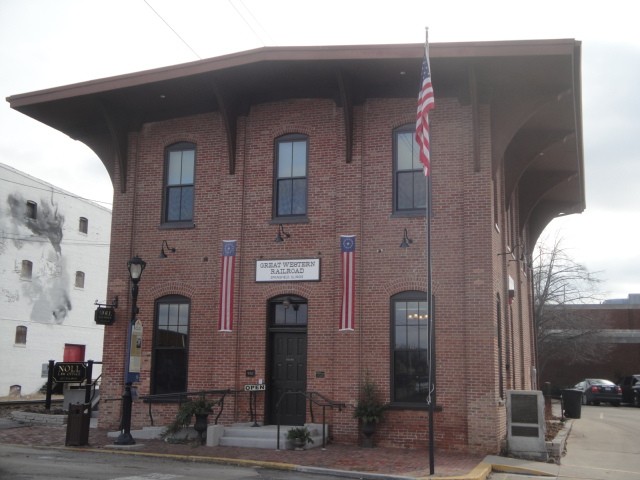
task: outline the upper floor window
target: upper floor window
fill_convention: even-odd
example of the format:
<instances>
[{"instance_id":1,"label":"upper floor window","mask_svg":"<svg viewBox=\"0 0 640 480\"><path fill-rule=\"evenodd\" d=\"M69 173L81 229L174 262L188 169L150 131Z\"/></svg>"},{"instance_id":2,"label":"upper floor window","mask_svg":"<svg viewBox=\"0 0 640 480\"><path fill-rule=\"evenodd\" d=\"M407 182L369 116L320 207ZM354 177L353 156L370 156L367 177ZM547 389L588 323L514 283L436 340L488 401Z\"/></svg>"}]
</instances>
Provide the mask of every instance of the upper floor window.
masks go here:
<instances>
[{"instance_id":1,"label":"upper floor window","mask_svg":"<svg viewBox=\"0 0 640 480\"><path fill-rule=\"evenodd\" d=\"M88 233L88 219L84 217L80 217L79 220L79 232L84 233Z\"/></svg>"},{"instance_id":2,"label":"upper floor window","mask_svg":"<svg viewBox=\"0 0 640 480\"><path fill-rule=\"evenodd\" d=\"M18 326L16 327L15 336L15 342L13 342L17 345L25 345L27 340L27 327L25 326Z\"/></svg>"},{"instance_id":3,"label":"upper floor window","mask_svg":"<svg viewBox=\"0 0 640 480\"><path fill-rule=\"evenodd\" d=\"M196 149L194 144L185 142L181 142L166 148L165 194L164 222L184 222L193 220L194 200L195 162Z\"/></svg>"},{"instance_id":4,"label":"upper floor window","mask_svg":"<svg viewBox=\"0 0 640 480\"><path fill-rule=\"evenodd\" d=\"M415 291L407 291L393 296L391 300L392 350L392 402L399 403L417 403L425 405L428 392L429 377L428 308L427 293Z\"/></svg>"},{"instance_id":5,"label":"upper floor window","mask_svg":"<svg viewBox=\"0 0 640 480\"><path fill-rule=\"evenodd\" d=\"M77 271L75 277L75 287L78 288L84 288L85 280L85 276L84 272L80 271Z\"/></svg>"},{"instance_id":6,"label":"upper floor window","mask_svg":"<svg viewBox=\"0 0 640 480\"><path fill-rule=\"evenodd\" d=\"M415 140L415 123L393 130L393 143L394 193L394 213L417 213L424 214L426 206L426 192L427 184L422 165L419 159L419 148Z\"/></svg>"},{"instance_id":7,"label":"upper floor window","mask_svg":"<svg viewBox=\"0 0 640 480\"><path fill-rule=\"evenodd\" d=\"M37 203L32 201L27 201L26 204L26 212L25 214L27 218L32 219L36 219L37 217Z\"/></svg>"},{"instance_id":8,"label":"upper floor window","mask_svg":"<svg viewBox=\"0 0 640 480\"><path fill-rule=\"evenodd\" d=\"M22 260L21 269L21 279L31 279L32 277L32 271L33 265L31 261L27 260Z\"/></svg>"},{"instance_id":9,"label":"upper floor window","mask_svg":"<svg viewBox=\"0 0 640 480\"><path fill-rule=\"evenodd\" d=\"M307 214L307 189L308 137L300 134L294 134L281 137L276 140L276 155L274 209L276 217L303 216Z\"/></svg>"},{"instance_id":10,"label":"upper floor window","mask_svg":"<svg viewBox=\"0 0 640 480\"><path fill-rule=\"evenodd\" d=\"M189 318L190 304L188 298L180 296L169 296L159 299L156 303L156 315L153 339L152 393L157 394L183 392L187 390L187 378L189 331Z\"/></svg>"}]
</instances>

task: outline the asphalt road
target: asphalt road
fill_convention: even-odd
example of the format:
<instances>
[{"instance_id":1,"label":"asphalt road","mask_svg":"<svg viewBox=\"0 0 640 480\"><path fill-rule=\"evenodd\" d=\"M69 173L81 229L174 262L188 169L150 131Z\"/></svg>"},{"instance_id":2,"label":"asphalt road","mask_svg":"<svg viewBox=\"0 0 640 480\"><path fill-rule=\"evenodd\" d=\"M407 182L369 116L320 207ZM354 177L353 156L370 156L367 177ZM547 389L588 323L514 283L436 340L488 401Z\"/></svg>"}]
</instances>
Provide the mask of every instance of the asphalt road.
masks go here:
<instances>
[{"instance_id":1,"label":"asphalt road","mask_svg":"<svg viewBox=\"0 0 640 480\"><path fill-rule=\"evenodd\" d=\"M89 452L79 452L62 449L53 449L0 445L0 480L29 480L33 479L62 480L209 480L321 480L341 478L332 476L307 474L293 471L274 470L257 467L242 467L205 463L188 462L171 459L126 455L108 454Z\"/></svg>"},{"instance_id":2,"label":"asphalt road","mask_svg":"<svg viewBox=\"0 0 640 480\"><path fill-rule=\"evenodd\" d=\"M566 444L566 454L562 458L556 479L568 480L640 480L640 409L628 406L616 407L603 405L599 406L582 406L580 419L574 420L572 429ZM542 478L512 474L492 473L488 479L495 480L524 480L528 478ZM555 477L543 477L549 479Z\"/></svg>"}]
</instances>

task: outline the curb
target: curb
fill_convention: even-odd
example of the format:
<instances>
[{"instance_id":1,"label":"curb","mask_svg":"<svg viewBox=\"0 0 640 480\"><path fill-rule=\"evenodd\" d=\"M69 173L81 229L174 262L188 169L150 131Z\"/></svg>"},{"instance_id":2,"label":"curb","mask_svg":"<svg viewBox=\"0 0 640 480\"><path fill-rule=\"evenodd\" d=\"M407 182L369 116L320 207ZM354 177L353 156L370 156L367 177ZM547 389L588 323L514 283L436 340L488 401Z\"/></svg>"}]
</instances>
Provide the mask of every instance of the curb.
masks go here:
<instances>
[{"instance_id":1,"label":"curb","mask_svg":"<svg viewBox=\"0 0 640 480\"><path fill-rule=\"evenodd\" d=\"M304 466L289 463L239 459L222 457L214 457L129 451L124 449L72 447L62 446L41 446L33 445L29 448L62 450L108 454L170 459L184 462L207 463L245 467L259 467L276 470L293 471L338 476L345 478L355 478L363 480L485 480L492 471L492 464L484 462L479 463L469 474L449 476L438 476L412 477L400 475L375 473Z\"/></svg>"},{"instance_id":2,"label":"curb","mask_svg":"<svg viewBox=\"0 0 640 480\"><path fill-rule=\"evenodd\" d=\"M549 444L547 449L550 456L558 465L565 450L566 444L567 439L571 431L573 425L574 419L569 419L565 421L565 425L564 427Z\"/></svg>"},{"instance_id":3,"label":"curb","mask_svg":"<svg viewBox=\"0 0 640 480\"><path fill-rule=\"evenodd\" d=\"M552 477L557 478L557 474L541 470L524 467L510 466L511 465L492 464L492 471L496 472L505 473L510 473L514 474L534 476L547 477Z\"/></svg>"},{"instance_id":4,"label":"curb","mask_svg":"<svg viewBox=\"0 0 640 480\"><path fill-rule=\"evenodd\" d=\"M477 466L472 469L468 474L453 476L449 476L443 477L435 476L421 477L417 480L486 480L487 478L493 470L493 464L485 462L480 462Z\"/></svg>"}]
</instances>

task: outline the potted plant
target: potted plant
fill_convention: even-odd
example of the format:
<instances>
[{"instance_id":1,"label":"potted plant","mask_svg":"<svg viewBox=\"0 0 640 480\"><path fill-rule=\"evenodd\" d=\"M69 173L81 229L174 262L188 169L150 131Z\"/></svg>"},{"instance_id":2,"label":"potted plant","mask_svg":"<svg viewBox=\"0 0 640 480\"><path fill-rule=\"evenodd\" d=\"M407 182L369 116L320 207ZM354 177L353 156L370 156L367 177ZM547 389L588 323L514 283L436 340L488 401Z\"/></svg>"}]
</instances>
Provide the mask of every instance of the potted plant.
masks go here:
<instances>
[{"instance_id":1,"label":"potted plant","mask_svg":"<svg viewBox=\"0 0 640 480\"><path fill-rule=\"evenodd\" d=\"M361 423L361 431L365 437L363 442L363 446L368 447L373 447L373 442L371 437L375 432L376 424L382 420L384 412L388 407L388 405L380 401L375 384L367 377L362 385L359 398L355 408L354 415Z\"/></svg>"},{"instance_id":2,"label":"potted plant","mask_svg":"<svg viewBox=\"0 0 640 480\"><path fill-rule=\"evenodd\" d=\"M208 424L208 415L213 412L214 402L208 401L203 395L197 398L181 404L174 421L167 429L166 433L170 434L175 433L183 427L188 427L191 423L192 418L195 416L194 428L198 433L201 443L203 443L206 437L203 435L207 428Z\"/></svg>"},{"instance_id":3,"label":"potted plant","mask_svg":"<svg viewBox=\"0 0 640 480\"><path fill-rule=\"evenodd\" d=\"M302 426L300 427L294 427L288 430L287 434L287 438L291 443L296 450L304 449L306 445L310 443L314 443L310 432L306 426Z\"/></svg>"}]
</instances>

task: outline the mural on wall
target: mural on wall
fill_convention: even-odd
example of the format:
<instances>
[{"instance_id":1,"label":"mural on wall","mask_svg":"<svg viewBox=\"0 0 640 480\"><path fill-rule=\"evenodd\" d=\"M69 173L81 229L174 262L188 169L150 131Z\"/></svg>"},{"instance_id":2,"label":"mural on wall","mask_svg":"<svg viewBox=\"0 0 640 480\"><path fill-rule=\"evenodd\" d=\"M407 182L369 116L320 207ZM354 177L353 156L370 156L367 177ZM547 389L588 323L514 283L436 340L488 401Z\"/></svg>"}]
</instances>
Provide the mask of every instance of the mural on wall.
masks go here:
<instances>
[{"instance_id":1,"label":"mural on wall","mask_svg":"<svg viewBox=\"0 0 640 480\"><path fill-rule=\"evenodd\" d=\"M35 216L28 209L27 202L20 193L14 193L7 196L8 215L2 222L2 227L7 233L17 251L23 250L28 243L31 258L23 258L16 254L15 272L22 274L21 260L29 260L34 265L30 281L21 282L22 293L32 304L30 319L35 322L59 324L63 323L72 307L69 292L71 281L65 263L61 247L63 236L64 217L52 195L50 199L41 198L36 207ZM18 292L3 292L7 298L16 297ZM34 255L34 246L41 251Z\"/></svg>"},{"instance_id":2,"label":"mural on wall","mask_svg":"<svg viewBox=\"0 0 640 480\"><path fill-rule=\"evenodd\" d=\"M50 201L41 199L41 203L37 205L36 218L29 218L27 210L27 201L19 194L11 194L7 197L11 213L11 217L17 226L26 226L34 235L46 237L49 241L58 255L61 255L61 244L63 236L63 231L64 217L58 211L58 207L53 200L53 194Z\"/></svg>"}]
</instances>

